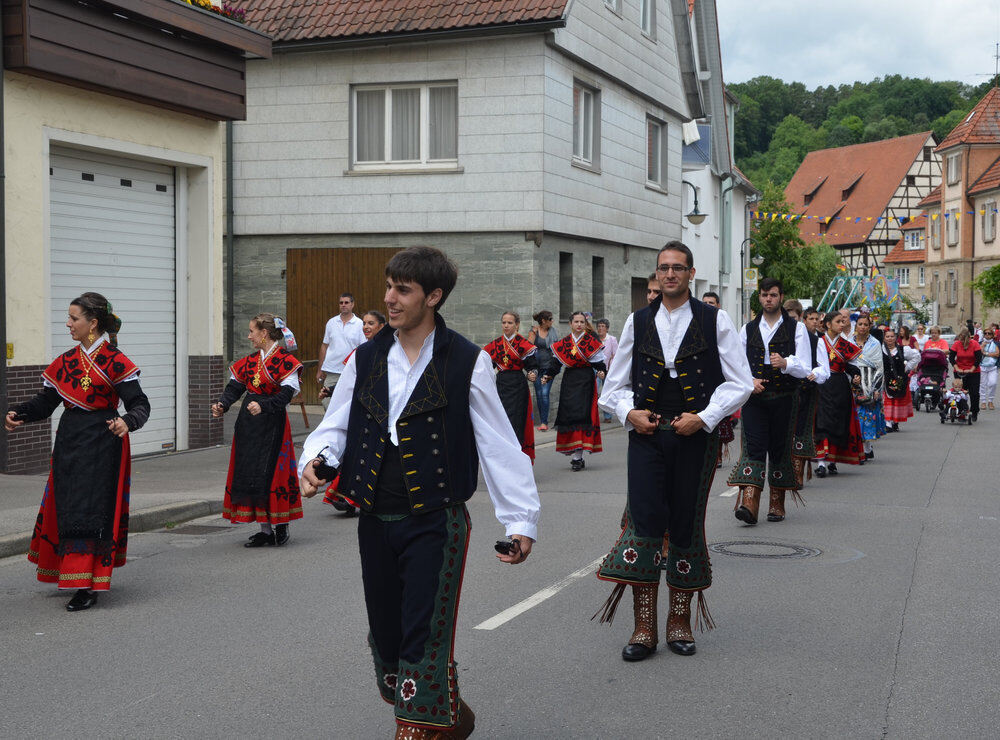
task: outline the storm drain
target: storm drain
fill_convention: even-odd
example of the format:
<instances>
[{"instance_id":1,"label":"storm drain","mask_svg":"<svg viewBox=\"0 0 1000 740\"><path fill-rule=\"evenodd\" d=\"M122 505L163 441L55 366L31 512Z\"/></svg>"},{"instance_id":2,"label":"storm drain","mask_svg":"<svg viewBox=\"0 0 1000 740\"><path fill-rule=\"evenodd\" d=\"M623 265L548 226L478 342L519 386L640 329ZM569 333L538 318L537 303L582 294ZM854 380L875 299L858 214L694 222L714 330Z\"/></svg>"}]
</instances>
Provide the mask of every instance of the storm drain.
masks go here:
<instances>
[{"instance_id":1,"label":"storm drain","mask_svg":"<svg viewBox=\"0 0 1000 740\"><path fill-rule=\"evenodd\" d=\"M801 545L774 542L742 540L710 544L708 549L712 552L738 557L782 560L814 557L823 553L820 549Z\"/></svg>"},{"instance_id":2,"label":"storm drain","mask_svg":"<svg viewBox=\"0 0 1000 740\"><path fill-rule=\"evenodd\" d=\"M171 534L194 535L201 535L233 530L235 528L228 526L202 525L195 524L188 524L164 530Z\"/></svg>"}]
</instances>

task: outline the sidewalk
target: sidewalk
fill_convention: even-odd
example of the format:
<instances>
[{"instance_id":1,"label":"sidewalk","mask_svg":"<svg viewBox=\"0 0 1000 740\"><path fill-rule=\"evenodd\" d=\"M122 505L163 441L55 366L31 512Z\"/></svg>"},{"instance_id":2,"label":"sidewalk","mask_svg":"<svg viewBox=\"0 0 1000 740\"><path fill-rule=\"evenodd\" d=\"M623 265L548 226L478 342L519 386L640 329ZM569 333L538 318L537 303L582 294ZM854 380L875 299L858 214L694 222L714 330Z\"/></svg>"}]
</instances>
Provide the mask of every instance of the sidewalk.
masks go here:
<instances>
[{"instance_id":1,"label":"sidewalk","mask_svg":"<svg viewBox=\"0 0 1000 740\"><path fill-rule=\"evenodd\" d=\"M216 447L156 455L133 459L130 499L130 532L141 532L215 513L221 512L230 453L230 442L237 412L234 408L225 417L224 444ZM19 555L27 552L48 472L36 475L0 475L0 557ZM322 419L323 409L319 406L306 406L310 428L306 428L300 407L289 407L289 416L293 439L298 450L311 429Z\"/></svg>"}]
</instances>

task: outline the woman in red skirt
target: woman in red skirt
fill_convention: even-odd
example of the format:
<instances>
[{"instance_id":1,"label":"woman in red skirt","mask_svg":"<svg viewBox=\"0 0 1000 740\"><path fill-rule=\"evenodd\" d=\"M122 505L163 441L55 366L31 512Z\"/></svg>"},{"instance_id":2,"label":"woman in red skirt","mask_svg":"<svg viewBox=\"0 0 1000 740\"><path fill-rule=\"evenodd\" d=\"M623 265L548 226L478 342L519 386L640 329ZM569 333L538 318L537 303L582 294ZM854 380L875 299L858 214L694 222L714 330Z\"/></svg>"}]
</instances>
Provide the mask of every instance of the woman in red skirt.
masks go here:
<instances>
[{"instance_id":1,"label":"woman in red skirt","mask_svg":"<svg viewBox=\"0 0 1000 740\"><path fill-rule=\"evenodd\" d=\"M60 418L51 460L50 471L29 550L28 560L37 565L37 580L57 584L60 589L77 589L66 610L82 611L96 604L98 591L109 591L113 568L126 564L130 467L129 433L141 427L149 417L150 405L138 382L139 368L116 347L116 334L122 325L105 296L88 291L70 304L67 323L72 339L80 343L57 358L42 374L44 389L31 400L14 406L6 415L5 428L10 433L25 423L49 418L62 401L66 409ZM119 401L124 403L126 414L118 416Z\"/></svg>"},{"instance_id":2,"label":"woman in red skirt","mask_svg":"<svg viewBox=\"0 0 1000 740\"><path fill-rule=\"evenodd\" d=\"M576 312L571 315L570 334L552 345L553 360L542 379L543 384L548 382L565 367L559 398L559 406L555 423L557 430L556 451L571 456L571 470L578 471L585 469L583 453L595 454L603 451L597 403L596 378L603 378L606 371L602 343L582 312Z\"/></svg>"},{"instance_id":3,"label":"woman in red skirt","mask_svg":"<svg viewBox=\"0 0 1000 740\"><path fill-rule=\"evenodd\" d=\"M849 319L839 312L828 312L823 320L825 329L821 346L828 354L830 366L830 377L821 386L816 422L817 477L824 478L828 473L837 475L836 463L841 462L854 465L863 464L866 458L851 383L860 378L859 371L848 363L862 353L858 347L840 335L849 325Z\"/></svg>"},{"instance_id":4,"label":"woman in red skirt","mask_svg":"<svg viewBox=\"0 0 1000 740\"><path fill-rule=\"evenodd\" d=\"M909 385L909 376L919 362L921 354L909 346L898 342L896 333L890 328L884 331L884 346L888 356L886 367L886 381L884 395L884 409L886 424L893 432L899 431L899 423L904 422L914 415L912 394Z\"/></svg>"},{"instance_id":5,"label":"woman in red skirt","mask_svg":"<svg viewBox=\"0 0 1000 740\"><path fill-rule=\"evenodd\" d=\"M303 517L296 466L296 460L286 408L292 397L298 392L302 365L286 348L295 349L294 339L282 320L270 313L262 313L250 320L248 338L257 351L231 364L231 378L218 402L212 405L212 416L220 417L242 396L246 394L235 425L231 456L224 501L223 516L233 522L257 522L261 529L249 538L246 547L281 546L288 542L288 522Z\"/></svg>"},{"instance_id":6,"label":"woman in red skirt","mask_svg":"<svg viewBox=\"0 0 1000 740\"><path fill-rule=\"evenodd\" d=\"M518 333L520 319L517 313L508 310L501 317L502 335L485 346L484 350L490 357L497 373L496 378L498 394L524 453L534 462L535 458L534 432L532 408L528 382L534 382L537 372L536 347Z\"/></svg>"}]
</instances>

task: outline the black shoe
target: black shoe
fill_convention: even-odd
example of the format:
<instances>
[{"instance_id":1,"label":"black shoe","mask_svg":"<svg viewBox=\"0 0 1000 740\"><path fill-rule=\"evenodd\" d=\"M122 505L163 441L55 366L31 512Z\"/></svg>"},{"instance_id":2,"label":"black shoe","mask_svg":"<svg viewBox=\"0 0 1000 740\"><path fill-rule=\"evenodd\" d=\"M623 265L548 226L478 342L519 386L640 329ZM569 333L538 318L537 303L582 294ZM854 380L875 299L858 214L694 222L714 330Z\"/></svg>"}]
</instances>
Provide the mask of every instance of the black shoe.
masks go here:
<instances>
[{"instance_id":1,"label":"black shoe","mask_svg":"<svg viewBox=\"0 0 1000 740\"><path fill-rule=\"evenodd\" d=\"M351 505L345 501L341 499L334 499L331 503L335 510L342 512L347 512L353 509Z\"/></svg>"},{"instance_id":2,"label":"black shoe","mask_svg":"<svg viewBox=\"0 0 1000 740\"><path fill-rule=\"evenodd\" d=\"M346 518L351 518L357 516L361 510L359 508L349 505L344 512Z\"/></svg>"},{"instance_id":3,"label":"black shoe","mask_svg":"<svg viewBox=\"0 0 1000 740\"><path fill-rule=\"evenodd\" d=\"M80 611L88 609L96 604L98 598L96 593L87 589L79 589L66 606L66 610L72 612Z\"/></svg>"},{"instance_id":4,"label":"black shoe","mask_svg":"<svg viewBox=\"0 0 1000 740\"><path fill-rule=\"evenodd\" d=\"M900 431L899 424L898 422L893 422L892 427L892 431L894 432L898 432Z\"/></svg>"},{"instance_id":5,"label":"black shoe","mask_svg":"<svg viewBox=\"0 0 1000 740\"><path fill-rule=\"evenodd\" d=\"M696 644L692 641L674 641L668 642L668 646L671 651L679 655L688 656L695 654L696 650Z\"/></svg>"},{"instance_id":6,"label":"black shoe","mask_svg":"<svg viewBox=\"0 0 1000 740\"><path fill-rule=\"evenodd\" d=\"M574 472L578 472L584 469L584 462L581 458L580 460L576 459L571 459L571 470Z\"/></svg>"},{"instance_id":7,"label":"black shoe","mask_svg":"<svg viewBox=\"0 0 1000 740\"><path fill-rule=\"evenodd\" d=\"M815 473L816 477L821 478L825 478L827 475L827 466L817 466Z\"/></svg>"},{"instance_id":8,"label":"black shoe","mask_svg":"<svg viewBox=\"0 0 1000 740\"><path fill-rule=\"evenodd\" d=\"M835 475L839 474L839 472L837 468L835 463L831 463L828 467L828 471L831 475Z\"/></svg>"},{"instance_id":9,"label":"black shoe","mask_svg":"<svg viewBox=\"0 0 1000 740\"><path fill-rule=\"evenodd\" d=\"M865 453L866 460L870 460L874 458L874 454L873 451L869 451Z\"/></svg>"},{"instance_id":10,"label":"black shoe","mask_svg":"<svg viewBox=\"0 0 1000 740\"><path fill-rule=\"evenodd\" d=\"M653 654L656 650L655 646L651 648L641 644L635 643L630 643L623 648L622 653L623 660L630 662L635 662L643 660Z\"/></svg>"},{"instance_id":11,"label":"black shoe","mask_svg":"<svg viewBox=\"0 0 1000 740\"><path fill-rule=\"evenodd\" d=\"M287 543L290 538L288 531L288 524L280 524L275 526L274 533L274 546L281 546Z\"/></svg>"},{"instance_id":12,"label":"black shoe","mask_svg":"<svg viewBox=\"0 0 1000 740\"><path fill-rule=\"evenodd\" d=\"M249 538L248 542L244 544L244 547L251 548L256 548L275 545L275 537L274 533L258 532Z\"/></svg>"}]
</instances>

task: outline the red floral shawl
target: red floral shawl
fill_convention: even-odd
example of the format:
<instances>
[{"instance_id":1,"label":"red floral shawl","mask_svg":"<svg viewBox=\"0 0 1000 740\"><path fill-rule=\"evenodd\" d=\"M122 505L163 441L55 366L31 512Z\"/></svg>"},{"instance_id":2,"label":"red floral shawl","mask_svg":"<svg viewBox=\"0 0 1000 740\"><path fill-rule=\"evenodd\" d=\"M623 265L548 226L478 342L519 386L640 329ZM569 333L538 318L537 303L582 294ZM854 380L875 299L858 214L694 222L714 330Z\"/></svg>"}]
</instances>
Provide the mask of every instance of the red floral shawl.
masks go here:
<instances>
[{"instance_id":1,"label":"red floral shawl","mask_svg":"<svg viewBox=\"0 0 1000 740\"><path fill-rule=\"evenodd\" d=\"M68 407L72 405L87 410L115 409L120 399L114 386L138 371L138 367L125 355L107 342L103 342L100 347L88 357L92 364L86 363L80 354L86 354L81 346L74 347L56 358L43 373L43 377L53 385ZM86 388L82 382L89 368L90 387Z\"/></svg>"},{"instance_id":2,"label":"red floral shawl","mask_svg":"<svg viewBox=\"0 0 1000 740\"><path fill-rule=\"evenodd\" d=\"M485 346L484 350L488 353L496 367L501 370L524 370L524 359L535 352L537 348L518 333L509 342L503 335Z\"/></svg>"},{"instance_id":3,"label":"red floral shawl","mask_svg":"<svg viewBox=\"0 0 1000 740\"><path fill-rule=\"evenodd\" d=\"M599 339L588 333L583 334L578 342L574 341L572 333L552 344L551 350L561 363L567 367L587 367L590 363L590 359L602 349L603 345Z\"/></svg>"},{"instance_id":4,"label":"red floral shawl","mask_svg":"<svg viewBox=\"0 0 1000 740\"><path fill-rule=\"evenodd\" d=\"M303 365L300 361L284 349L278 347L264 361L262 366L260 352L256 352L235 362L231 366L231 371L236 380L247 387L248 392L259 395L271 395L280 391L282 381L294 373L301 373ZM255 377L258 384L255 386Z\"/></svg>"}]
</instances>

